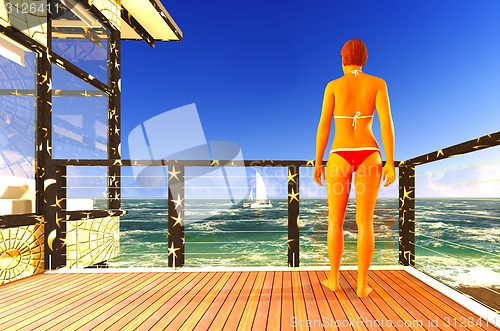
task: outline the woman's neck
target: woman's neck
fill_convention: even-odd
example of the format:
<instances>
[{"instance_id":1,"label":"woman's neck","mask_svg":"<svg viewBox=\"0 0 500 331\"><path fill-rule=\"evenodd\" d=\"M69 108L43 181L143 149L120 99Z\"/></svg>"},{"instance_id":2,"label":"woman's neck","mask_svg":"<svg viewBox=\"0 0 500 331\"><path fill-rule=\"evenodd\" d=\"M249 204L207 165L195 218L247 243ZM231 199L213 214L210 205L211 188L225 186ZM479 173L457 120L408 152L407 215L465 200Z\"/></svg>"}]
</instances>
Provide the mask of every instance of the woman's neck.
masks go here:
<instances>
[{"instance_id":1,"label":"woman's neck","mask_svg":"<svg viewBox=\"0 0 500 331\"><path fill-rule=\"evenodd\" d=\"M343 70L345 76L346 75L350 73L356 76L360 73L362 72L362 66L356 65L344 65L342 66Z\"/></svg>"}]
</instances>

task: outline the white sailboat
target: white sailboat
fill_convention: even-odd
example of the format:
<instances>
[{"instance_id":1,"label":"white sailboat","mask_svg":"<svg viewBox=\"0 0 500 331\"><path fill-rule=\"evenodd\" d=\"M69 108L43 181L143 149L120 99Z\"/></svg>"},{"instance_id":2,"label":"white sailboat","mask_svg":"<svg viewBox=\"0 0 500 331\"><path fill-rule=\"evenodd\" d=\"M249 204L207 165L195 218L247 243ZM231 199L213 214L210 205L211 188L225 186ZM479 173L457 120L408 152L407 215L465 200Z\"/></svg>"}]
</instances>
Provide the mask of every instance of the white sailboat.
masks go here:
<instances>
[{"instance_id":1,"label":"white sailboat","mask_svg":"<svg viewBox=\"0 0 500 331\"><path fill-rule=\"evenodd\" d=\"M267 194L265 184L260 174L257 170L256 173L255 185L251 189L249 198L251 202L243 204L243 207L252 208L269 208L273 207L271 203L267 198ZM255 199L253 196L254 187L255 189Z\"/></svg>"}]
</instances>

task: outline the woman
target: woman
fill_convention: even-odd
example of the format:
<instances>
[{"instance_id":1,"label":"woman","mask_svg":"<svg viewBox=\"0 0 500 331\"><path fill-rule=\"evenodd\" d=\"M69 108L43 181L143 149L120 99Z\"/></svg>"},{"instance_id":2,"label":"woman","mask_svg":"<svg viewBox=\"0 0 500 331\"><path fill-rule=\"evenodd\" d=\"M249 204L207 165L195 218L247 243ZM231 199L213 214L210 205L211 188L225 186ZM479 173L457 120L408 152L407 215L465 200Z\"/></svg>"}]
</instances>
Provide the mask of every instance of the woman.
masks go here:
<instances>
[{"instance_id":1,"label":"woman","mask_svg":"<svg viewBox=\"0 0 500 331\"><path fill-rule=\"evenodd\" d=\"M339 268L344 244L343 227L345 212L351 186L352 176L354 171L354 185L356 196L356 222L358 229L357 251L358 260L357 294L360 298L368 296L372 289L367 285L367 274L372 258L374 247L373 214L381 179L385 180L384 186L390 185L395 179L394 152L394 132L390 109L387 87L383 79L366 74L362 70L367 58L367 50L365 45L360 39L351 39L343 46L341 53L344 76L328 83L325 90L321 116L317 133L316 159L314 177L317 183L322 186L322 180L326 180L329 210L329 219L327 243L331 269L330 277L321 283L333 291L339 290ZM371 127L375 107L380 121L382 141L384 147L386 163L382 170L382 161L379 149ZM328 141L332 116L335 123L335 134L325 173L322 163L324 152Z\"/></svg>"}]
</instances>

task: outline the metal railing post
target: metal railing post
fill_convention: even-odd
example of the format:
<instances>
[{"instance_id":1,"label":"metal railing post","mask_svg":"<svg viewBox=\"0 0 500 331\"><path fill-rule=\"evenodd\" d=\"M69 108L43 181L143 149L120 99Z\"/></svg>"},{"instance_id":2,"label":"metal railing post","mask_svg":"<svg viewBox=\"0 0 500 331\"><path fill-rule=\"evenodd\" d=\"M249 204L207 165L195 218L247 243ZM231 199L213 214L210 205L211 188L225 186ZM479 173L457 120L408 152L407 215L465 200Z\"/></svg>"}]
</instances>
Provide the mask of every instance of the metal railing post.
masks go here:
<instances>
[{"instance_id":1,"label":"metal railing post","mask_svg":"<svg viewBox=\"0 0 500 331\"><path fill-rule=\"evenodd\" d=\"M178 268L184 266L184 181L185 168L183 164L180 164L174 161L168 165L168 177L167 181L168 191L168 267Z\"/></svg>"},{"instance_id":2,"label":"metal railing post","mask_svg":"<svg viewBox=\"0 0 500 331\"><path fill-rule=\"evenodd\" d=\"M299 267L300 260L299 251L299 171L300 167L295 165L289 165L288 168L288 235L288 267Z\"/></svg>"},{"instance_id":3,"label":"metal railing post","mask_svg":"<svg viewBox=\"0 0 500 331\"><path fill-rule=\"evenodd\" d=\"M401 165L399 167L399 263L406 266L415 266L415 166Z\"/></svg>"}]
</instances>

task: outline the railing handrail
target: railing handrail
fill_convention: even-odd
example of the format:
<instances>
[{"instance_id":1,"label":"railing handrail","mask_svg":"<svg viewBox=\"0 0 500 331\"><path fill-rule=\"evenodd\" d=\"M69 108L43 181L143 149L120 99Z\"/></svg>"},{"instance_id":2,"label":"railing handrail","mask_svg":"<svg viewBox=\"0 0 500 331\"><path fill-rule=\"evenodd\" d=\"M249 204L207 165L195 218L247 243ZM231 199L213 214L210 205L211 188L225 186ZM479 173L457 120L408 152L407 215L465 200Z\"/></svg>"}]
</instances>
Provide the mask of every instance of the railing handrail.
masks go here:
<instances>
[{"instance_id":1,"label":"railing handrail","mask_svg":"<svg viewBox=\"0 0 500 331\"><path fill-rule=\"evenodd\" d=\"M398 164L398 166L407 165L416 166L448 158L454 156L468 153L492 147L500 145L500 131L496 132L454 145L444 148L403 161Z\"/></svg>"}]
</instances>

